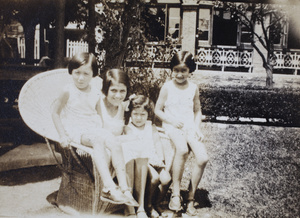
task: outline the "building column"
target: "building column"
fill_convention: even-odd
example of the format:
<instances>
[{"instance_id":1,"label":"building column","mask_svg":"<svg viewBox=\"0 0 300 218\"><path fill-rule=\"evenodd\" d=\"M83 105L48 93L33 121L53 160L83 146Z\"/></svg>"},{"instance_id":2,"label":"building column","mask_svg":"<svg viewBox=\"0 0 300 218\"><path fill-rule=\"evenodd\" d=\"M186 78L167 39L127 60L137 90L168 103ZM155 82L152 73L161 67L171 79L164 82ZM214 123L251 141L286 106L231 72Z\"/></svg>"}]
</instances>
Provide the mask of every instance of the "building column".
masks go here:
<instances>
[{"instance_id":1,"label":"building column","mask_svg":"<svg viewBox=\"0 0 300 218\"><path fill-rule=\"evenodd\" d=\"M191 52L194 56L195 52L196 32L196 30L197 12L198 6L197 1L193 0L184 0L182 5L183 11L182 31L182 50L185 50Z\"/></svg>"}]
</instances>

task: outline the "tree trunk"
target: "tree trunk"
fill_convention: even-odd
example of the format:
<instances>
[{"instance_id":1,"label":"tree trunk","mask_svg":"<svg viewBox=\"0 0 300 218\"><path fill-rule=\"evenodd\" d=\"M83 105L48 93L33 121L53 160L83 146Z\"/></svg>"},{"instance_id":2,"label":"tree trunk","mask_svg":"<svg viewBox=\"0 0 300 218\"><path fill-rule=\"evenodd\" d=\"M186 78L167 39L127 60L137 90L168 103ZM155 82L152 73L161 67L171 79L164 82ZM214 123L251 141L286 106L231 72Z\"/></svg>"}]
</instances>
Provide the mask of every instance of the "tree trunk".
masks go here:
<instances>
[{"instance_id":1,"label":"tree trunk","mask_svg":"<svg viewBox=\"0 0 300 218\"><path fill-rule=\"evenodd\" d=\"M56 37L55 50L55 55L54 68L60 68L65 67L64 58L65 57L64 52L65 45L64 32L65 12L65 1L67 0L56 0L57 5L56 12L56 27L55 25L56 33Z\"/></svg>"},{"instance_id":2,"label":"tree trunk","mask_svg":"<svg viewBox=\"0 0 300 218\"><path fill-rule=\"evenodd\" d=\"M88 38L89 52L96 54L95 53L96 42L95 35L96 22L95 17L95 0L89 0L88 3L89 12L88 23Z\"/></svg>"},{"instance_id":3,"label":"tree trunk","mask_svg":"<svg viewBox=\"0 0 300 218\"><path fill-rule=\"evenodd\" d=\"M132 8L137 7L137 5L138 1L134 0L133 1L129 1L129 3L125 6L122 20L124 24L123 29L123 33L121 36L121 47L120 52L117 59L116 64L117 68L120 68L122 65L124 61L125 55L127 51L128 37L129 37L130 29L132 25L133 19L134 9Z\"/></svg>"},{"instance_id":4,"label":"tree trunk","mask_svg":"<svg viewBox=\"0 0 300 218\"><path fill-rule=\"evenodd\" d=\"M266 74L266 87L268 88L272 88L273 86L273 66L272 64L268 62L269 63L265 64Z\"/></svg>"}]
</instances>

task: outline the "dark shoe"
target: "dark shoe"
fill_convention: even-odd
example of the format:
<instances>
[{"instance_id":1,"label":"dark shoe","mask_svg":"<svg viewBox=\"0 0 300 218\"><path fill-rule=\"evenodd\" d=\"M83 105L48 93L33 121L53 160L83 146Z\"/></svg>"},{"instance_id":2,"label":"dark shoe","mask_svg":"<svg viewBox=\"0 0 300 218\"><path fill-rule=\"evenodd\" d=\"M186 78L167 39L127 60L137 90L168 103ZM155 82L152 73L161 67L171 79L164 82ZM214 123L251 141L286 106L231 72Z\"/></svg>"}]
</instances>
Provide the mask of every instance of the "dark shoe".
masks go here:
<instances>
[{"instance_id":1,"label":"dark shoe","mask_svg":"<svg viewBox=\"0 0 300 218\"><path fill-rule=\"evenodd\" d=\"M128 199L122 192L119 188L115 187L116 188L108 189L107 191L103 191L102 189L101 197L100 197L102 201L111 202L109 203L118 204L125 204L128 200Z\"/></svg>"},{"instance_id":2,"label":"dark shoe","mask_svg":"<svg viewBox=\"0 0 300 218\"><path fill-rule=\"evenodd\" d=\"M169 208L170 210L177 211L177 212L181 210L182 208L181 204L182 200L181 196L179 195L173 195L173 193L170 199L169 206Z\"/></svg>"},{"instance_id":3,"label":"dark shoe","mask_svg":"<svg viewBox=\"0 0 300 218\"><path fill-rule=\"evenodd\" d=\"M195 207L194 206L194 200L189 200L187 204L186 213L187 215L192 216L196 216L198 213Z\"/></svg>"},{"instance_id":4,"label":"dark shoe","mask_svg":"<svg viewBox=\"0 0 300 218\"><path fill-rule=\"evenodd\" d=\"M46 199L49 203L55 206L59 206L57 204L57 199L58 191L56 191L52 193L47 196Z\"/></svg>"}]
</instances>

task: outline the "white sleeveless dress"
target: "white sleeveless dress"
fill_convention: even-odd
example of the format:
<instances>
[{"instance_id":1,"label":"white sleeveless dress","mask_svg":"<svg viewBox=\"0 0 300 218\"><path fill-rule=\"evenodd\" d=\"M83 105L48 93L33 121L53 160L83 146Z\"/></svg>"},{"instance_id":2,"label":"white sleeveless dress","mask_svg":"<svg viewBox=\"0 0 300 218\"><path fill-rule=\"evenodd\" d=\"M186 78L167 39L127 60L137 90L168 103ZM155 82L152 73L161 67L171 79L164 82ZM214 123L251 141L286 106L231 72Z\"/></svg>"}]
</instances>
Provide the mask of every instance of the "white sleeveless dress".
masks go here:
<instances>
[{"instance_id":1,"label":"white sleeveless dress","mask_svg":"<svg viewBox=\"0 0 300 218\"><path fill-rule=\"evenodd\" d=\"M196 137L198 135L196 131L197 129L194 121L195 117L194 112L194 99L197 88L196 84L192 83L193 82L188 81L188 87L184 90L177 88L172 80L165 83L164 85L167 90L167 99L164 106L164 112L168 115L170 115L175 118L184 123L183 129L181 129L187 140L189 136ZM170 132L174 131L175 127L170 124L163 122L163 127L168 135Z\"/></svg>"},{"instance_id":2,"label":"white sleeveless dress","mask_svg":"<svg viewBox=\"0 0 300 218\"><path fill-rule=\"evenodd\" d=\"M122 143L122 145L124 156L125 163L129 162L131 160L139 158L149 158L149 163L152 164L150 163L156 164L158 158L154 144L153 136L152 123L151 121L147 121L143 130L137 128L131 123L133 122L129 122L128 127L132 130L131 134L137 138L136 140Z\"/></svg>"},{"instance_id":3,"label":"white sleeveless dress","mask_svg":"<svg viewBox=\"0 0 300 218\"><path fill-rule=\"evenodd\" d=\"M83 92L79 90L73 83L66 86L65 89L69 94L69 98L67 102L60 115L63 126L66 132L72 141L77 143L81 143L81 136L86 133L91 134L99 134L102 130L102 122L101 117L97 114L96 107L97 102L101 99L101 91L95 86L91 86L90 92Z\"/></svg>"},{"instance_id":4,"label":"white sleeveless dress","mask_svg":"<svg viewBox=\"0 0 300 218\"><path fill-rule=\"evenodd\" d=\"M122 134L125 123L124 116L124 109L123 105L119 105L118 108L117 114L116 115L112 117L108 112L104 103L104 98L101 98L100 102L101 108L102 117L103 123L103 128L108 131L112 133L113 135L118 136Z\"/></svg>"}]
</instances>

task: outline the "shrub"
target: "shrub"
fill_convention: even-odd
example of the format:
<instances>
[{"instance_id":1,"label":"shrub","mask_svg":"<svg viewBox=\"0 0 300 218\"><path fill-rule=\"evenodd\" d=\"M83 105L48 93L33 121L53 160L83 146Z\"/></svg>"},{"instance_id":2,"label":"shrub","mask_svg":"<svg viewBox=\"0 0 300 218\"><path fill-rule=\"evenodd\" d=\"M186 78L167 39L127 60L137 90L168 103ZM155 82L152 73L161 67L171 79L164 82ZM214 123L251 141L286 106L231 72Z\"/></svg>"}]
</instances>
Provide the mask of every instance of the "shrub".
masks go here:
<instances>
[{"instance_id":1,"label":"shrub","mask_svg":"<svg viewBox=\"0 0 300 218\"><path fill-rule=\"evenodd\" d=\"M159 94L160 89L163 84L169 76L170 74L168 70L164 69L160 69L155 71L151 68L147 67L130 67L132 68L127 68L127 72L129 76L131 85L130 93L141 94L142 94L149 97L154 103L156 102Z\"/></svg>"},{"instance_id":2,"label":"shrub","mask_svg":"<svg viewBox=\"0 0 300 218\"><path fill-rule=\"evenodd\" d=\"M240 121L238 119L242 117L251 118L265 118L269 122L271 121L277 123L283 124L285 125L300 126L300 92L286 88L278 89L248 88L246 87L243 88L229 87L202 87L200 90L200 99L202 106L202 112L213 120L220 116L228 116L230 120Z\"/></svg>"}]
</instances>

